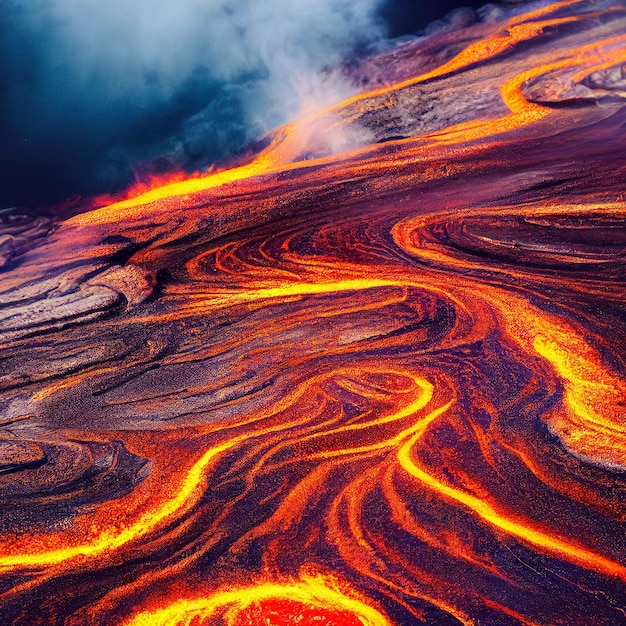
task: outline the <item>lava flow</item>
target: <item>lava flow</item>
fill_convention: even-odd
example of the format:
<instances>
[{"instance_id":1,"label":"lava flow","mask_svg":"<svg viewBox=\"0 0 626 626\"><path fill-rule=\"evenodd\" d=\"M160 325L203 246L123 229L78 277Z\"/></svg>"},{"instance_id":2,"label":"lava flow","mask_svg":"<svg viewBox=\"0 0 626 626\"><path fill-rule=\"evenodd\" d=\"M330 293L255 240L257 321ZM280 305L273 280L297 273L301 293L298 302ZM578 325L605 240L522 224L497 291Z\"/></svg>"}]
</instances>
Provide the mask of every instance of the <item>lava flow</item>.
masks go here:
<instances>
[{"instance_id":1,"label":"lava flow","mask_svg":"<svg viewBox=\"0 0 626 626\"><path fill-rule=\"evenodd\" d=\"M612 626L626 623L626 162L626 7L621 2L574 0L503 8L499 18L406 43L350 71L363 72L376 63L382 77L377 87L274 131L269 145L248 164L157 186L123 200L65 218L1 215L0 390L0 615L2 624L185 625L558 625ZM416 73L410 59L424 58L424 73Z\"/></svg>"}]
</instances>

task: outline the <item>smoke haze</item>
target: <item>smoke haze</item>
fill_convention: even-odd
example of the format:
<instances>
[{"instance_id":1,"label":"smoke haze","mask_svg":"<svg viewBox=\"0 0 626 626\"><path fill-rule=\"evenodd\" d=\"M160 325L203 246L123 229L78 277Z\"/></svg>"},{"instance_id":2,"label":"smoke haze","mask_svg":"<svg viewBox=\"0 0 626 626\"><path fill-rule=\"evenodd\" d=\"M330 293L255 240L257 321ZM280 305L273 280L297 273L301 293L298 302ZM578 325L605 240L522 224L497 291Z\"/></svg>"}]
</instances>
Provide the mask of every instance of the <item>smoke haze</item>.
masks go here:
<instances>
[{"instance_id":1,"label":"smoke haze","mask_svg":"<svg viewBox=\"0 0 626 626\"><path fill-rule=\"evenodd\" d=\"M1 85L0 207L15 204L35 205L62 200L72 195L114 192L130 184L135 176L172 168L200 169L232 155L276 125L285 122L303 106L320 105L345 96L351 88L326 69L384 39L387 33L402 34L402 16L417 23L423 14L405 3L380 0L242 0L179 0L0 0L0 77Z\"/></svg>"}]
</instances>

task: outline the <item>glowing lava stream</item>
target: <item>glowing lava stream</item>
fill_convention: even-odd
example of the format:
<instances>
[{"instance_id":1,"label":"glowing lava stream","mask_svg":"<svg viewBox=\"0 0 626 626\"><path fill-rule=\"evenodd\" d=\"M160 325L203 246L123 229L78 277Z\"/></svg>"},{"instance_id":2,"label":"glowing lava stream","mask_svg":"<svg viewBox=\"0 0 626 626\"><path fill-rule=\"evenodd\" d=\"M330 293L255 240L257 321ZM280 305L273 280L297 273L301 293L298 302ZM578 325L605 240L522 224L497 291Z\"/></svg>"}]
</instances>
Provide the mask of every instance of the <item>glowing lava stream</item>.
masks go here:
<instances>
[{"instance_id":1,"label":"glowing lava stream","mask_svg":"<svg viewBox=\"0 0 626 626\"><path fill-rule=\"evenodd\" d=\"M498 34L471 44L448 62L429 72L399 83L354 96L298 121L279 128L273 142L250 163L210 174L159 186L137 196L108 205L92 212L79 215L72 219L78 223L98 222L119 215L119 211L136 207L167 198L184 196L216 188L226 184L268 174L329 163L339 158L336 154L304 161L293 161L303 149L303 138L298 136L299 129L305 129L317 120L337 112L348 105L388 93L438 77L496 57L520 43L540 35L546 27L567 23L590 16L586 14L546 20L534 24L527 21L566 6L575 4L581 0L566 0L514 18L502 26L505 35ZM626 43L626 37L616 37L579 48L576 55L534 68L515 77L501 87L502 100L511 111L509 115L491 120L465 122L422 137L438 143L456 142L460 132L463 141L477 140L536 122L551 113L550 109L527 101L519 90L526 81L551 71L583 64L589 52L597 55L599 67L626 61L626 53L620 52L619 44ZM374 151L379 147L375 144L340 153L341 159ZM607 58L600 58L601 48L618 45ZM414 141L414 137L388 143L406 144Z\"/></svg>"},{"instance_id":2,"label":"glowing lava stream","mask_svg":"<svg viewBox=\"0 0 626 626\"><path fill-rule=\"evenodd\" d=\"M175 497L169 501L160 510L147 512L135 523L116 534L108 532L103 533L93 542L39 553L21 554L0 557L0 571L16 568L34 568L57 565L79 557L95 556L115 550L134 540L146 535L152 531L163 521L189 508L201 495L201 490L204 480L204 473L213 460L222 453L249 437L240 436L226 443L214 447L207 451L193 466L187 475Z\"/></svg>"},{"instance_id":3,"label":"glowing lava stream","mask_svg":"<svg viewBox=\"0 0 626 626\"><path fill-rule=\"evenodd\" d=\"M382 443L350 449L345 453L356 453L389 447L398 450L398 460L405 471L434 491L463 505L489 524L528 543L589 569L606 573L626 581L626 567L584 548L548 534L499 512L490 504L471 494L444 484L418 466L411 456L411 450L435 419L445 413L453 405L452 401L434 410L391 439ZM117 533L104 533L91 543L36 553L0 557L0 570L41 567L60 564L78 557L88 557L109 553L132 541L147 535L177 514L190 509L203 494L209 467L221 455L244 441L288 428L290 424L286 423L237 436L211 448L194 464L182 483L175 497L158 510L146 513L137 521ZM594 355L595 351L577 336L568 324L551 315L539 311L522 299L507 292L490 289L482 295L500 310L514 339L525 349L546 360L573 385L580 383L584 374L579 371L591 358L582 363L574 357L564 362L564 355L573 354L582 349L587 354ZM436 288L409 280L387 279L354 279L329 283L290 284L282 287L254 290L234 295L247 300L254 300L368 289L384 286L412 286L440 291ZM432 384L407 372L395 372L413 379L420 393L409 405L393 414L377 418L373 423L388 422L410 416L425 407L432 397ZM574 387L567 399L583 415L595 415L593 407L585 407L586 395L578 393ZM284 399L274 412L305 391L301 389ZM343 431L366 426L356 425L343 427ZM250 421L258 421L267 416L263 413ZM308 381L303 388L307 388L315 381ZM604 375L598 369L594 376Z\"/></svg>"},{"instance_id":4,"label":"glowing lava stream","mask_svg":"<svg viewBox=\"0 0 626 626\"><path fill-rule=\"evenodd\" d=\"M292 425L289 423L283 423L272 427L234 437L223 443L209 449L191 468L180 487L176 496L159 509L146 513L138 520L116 534L109 532L103 533L90 543L36 553L11 555L0 557L0 570L10 570L16 568L34 568L55 565L80 557L96 556L111 552L152 532L163 522L191 508L203 494L207 472L214 460L240 443L261 436L287 429ZM389 416L379 418L373 423L383 423L404 418L420 410L430 401L432 394L432 386L428 381L412 377L421 392L417 398L405 408ZM280 411L282 407L301 396L316 380L309 381L301 388L283 400L270 414ZM386 442L370 447L376 449L392 445ZM266 415L262 414L249 421L261 421ZM343 427L347 430L364 427L365 425ZM433 419L443 411L439 410L433 413ZM410 434L415 430L411 427L403 436ZM401 439L397 438L391 441L396 444ZM351 450L345 453L365 450Z\"/></svg>"},{"instance_id":5,"label":"glowing lava stream","mask_svg":"<svg viewBox=\"0 0 626 626\"><path fill-rule=\"evenodd\" d=\"M391 626L389 620L378 611L365 603L356 596L346 595L335 581L322 575L312 576L303 575L301 580L287 583L267 583L224 591L219 591L212 595L204 598L179 600L166 607L152 611L143 611L126 622L124 626L174 626L191 623L194 619L205 620L228 608L227 618L230 625L238 613L255 604L285 601L302 605L308 610L315 609L320 613L339 613L338 618L343 620L335 623L359 623L365 626ZM348 617L353 617L353 621L348 621ZM316 621L316 616L309 621Z\"/></svg>"},{"instance_id":6,"label":"glowing lava stream","mask_svg":"<svg viewBox=\"0 0 626 626\"><path fill-rule=\"evenodd\" d=\"M588 550L551 536L503 515L488 503L475 496L461 490L448 486L421 469L413 460L411 456L411 449L424 431L415 434L410 440L405 443L399 451L398 456L401 466L410 474L421 482L440 494L452 499L468 508L485 521L509 534L541 548L548 552L555 553L576 564L617 577L626 582L626 568L619 563Z\"/></svg>"}]
</instances>

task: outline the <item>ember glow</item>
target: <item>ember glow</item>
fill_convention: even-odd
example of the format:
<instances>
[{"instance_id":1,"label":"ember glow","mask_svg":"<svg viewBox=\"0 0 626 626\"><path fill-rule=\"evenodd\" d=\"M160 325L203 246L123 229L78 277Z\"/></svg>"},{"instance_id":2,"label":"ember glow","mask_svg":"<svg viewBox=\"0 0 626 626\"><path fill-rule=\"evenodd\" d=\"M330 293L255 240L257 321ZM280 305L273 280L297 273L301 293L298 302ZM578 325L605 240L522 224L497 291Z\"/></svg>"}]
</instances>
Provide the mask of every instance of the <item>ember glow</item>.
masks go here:
<instances>
[{"instance_id":1,"label":"ember glow","mask_svg":"<svg viewBox=\"0 0 626 626\"><path fill-rule=\"evenodd\" d=\"M624 260L626 256L626 7L621 3L580 0L508 8L496 19L414 41L376 61L395 79L272 131L268 146L246 164L188 178L175 174L140 192L66 218L2 215L0 306L2 420L0 480L0 614L6 624L242 625L323 624L330 626L411 624L570 625L609 626L626 623L626 333ZM410 55L433 56L439 55L423 73L403 72Z\"/></svg>"}]
</instances>

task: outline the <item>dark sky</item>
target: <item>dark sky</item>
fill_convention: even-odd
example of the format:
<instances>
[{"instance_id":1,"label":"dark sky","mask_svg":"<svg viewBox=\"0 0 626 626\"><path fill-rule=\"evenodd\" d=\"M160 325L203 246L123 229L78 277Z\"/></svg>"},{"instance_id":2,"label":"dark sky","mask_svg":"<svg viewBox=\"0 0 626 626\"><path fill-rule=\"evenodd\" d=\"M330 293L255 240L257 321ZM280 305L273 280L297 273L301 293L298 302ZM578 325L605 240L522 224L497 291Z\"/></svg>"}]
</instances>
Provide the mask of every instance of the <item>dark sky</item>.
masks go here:
<instances>
[{"instance_id":1,"label":"dark sky","mask_svg":"<svg viewBox=\"0 0 626 626\"><path fill-rule=\"evenodd\" d=\"M320 70L388 38L416 32L460 6L479 6L483 3L436 2L409 0L241 0L235 3L224 0L106 0L0 0L0 208L17 205L34 207L57 202L78 194L86 196L119 191L139 177L171 168L202 169L233 154L297 111L299 97L322 104L344 95L337 83L319 81Z\"/></svg>"},{"instance_id":2,"label":"dark sky","mask_svg":"<svg viewBox=\"0 0 626 626\"><path fill-rule=\"evenodd\" d=\"M441 19L451 11L462 7L479 8L487 4L488 0L482 0L466 2L456 2L452 0L439 0L435 2L428 2L424 0L392 0L381 7L380 12L387 25L389 37L395 37L418 32L431 22Z\"/></svg>"}]
</instances>

